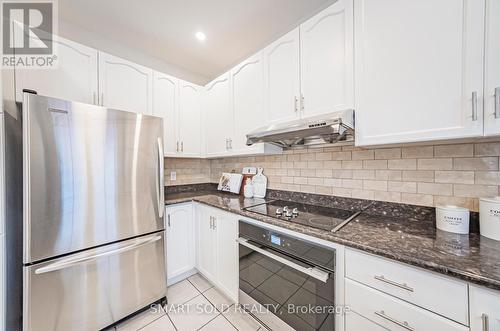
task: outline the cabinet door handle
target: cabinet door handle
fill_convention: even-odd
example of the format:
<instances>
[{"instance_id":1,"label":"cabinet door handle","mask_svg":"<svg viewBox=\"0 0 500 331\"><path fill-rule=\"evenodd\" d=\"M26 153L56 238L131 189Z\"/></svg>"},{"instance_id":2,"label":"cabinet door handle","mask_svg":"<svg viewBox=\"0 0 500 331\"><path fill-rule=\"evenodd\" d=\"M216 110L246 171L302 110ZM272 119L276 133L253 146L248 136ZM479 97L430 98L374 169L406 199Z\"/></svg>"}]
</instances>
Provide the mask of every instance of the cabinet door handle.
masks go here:
<instances>
[{"instance_id":1,"label":"cabinet door handle","mask_svg":"<svg viewBox=\"0 0 500 331\"><path fill-rule=\"evenodd\" d=\"M408 322L404 321L405 322L401 322L385 314L385 313L383 310L379 312L377 311L373 312L378 316L399 326L405 329L410 331L414 331L415 329L408 324Z\"/></svg>"},{"instance_id":2,"label":"cabinet door handle","mask_svg":"<svg viewBox=\"0 0 500 331\"><path fill-rule=\"evenodd\" d=\"M101 106L104 106L104 94L102 91L101 96L100 102Z\"/></svg>"},{"instance_id":3,"label":"cabinet door handle","mask_svg":"<svg viewBox=\"0 0 500 331\"><path fill-rule=\"evenodd\" d=\"M478 108L477 92L475 91L473 92L472 93L472 121L477 121L478 119L478 111L477 106Z\"/></svg>"},{"instance_id":4,"label":"cabinet door handle","mask_svg":"<svg viewBox=\"0 0 500 331\"><path fill-rule=\"evenodd\" d=\"M170 214L168 214L167 217L167 223L168 227L171 227L170 218Z\"/></svg>"},{"instance_id":5,"label":"cabinet door handle","mask_svg":"<svg viewBox=\"0 0 500 331\"><path fill-rule=\"evenodd\" d=\"M481 316L482 324L482 331L489 331L489 316L487 314L483 313Z\"/></svg>"},{"instance_id":6,"label":"cabinet door handle","mask_svg":"<svg viewBox=\"0 0 500 331\"><path fill-rule=\"evenodd\" d=\"M181 152L183 152L183 141L181 141Z\"/></svg>"},{"instance_id":7,"label":"cabinet door handle","mask_svg":"<svg viewBox=\"0 0 500 331\"><path fill-rule=\"evenodd\" d=\"M96 92L93 92L93 104L96 105L97 105L96 100Z\"/></svg>"},{"instance_id":8,"label":"cabinet door handle","mask_svg":"<svg viewBox=\"0 0 500 331\"><path fill-rule=\"evenodd\" d=\"M225 141L226 145L226 151L228 148L228 140L226 137Z\"/></svg>"},{"instance_id":9,"label":"cabinet door handle","mask_svg":"<svg viewBox=\"0 0 500 331\"><path fill-rule=\"evenodd\" d=\"M495 99L494 114L495 119L496 119L500 118L500 87L496 87L495 89L495 93L494 95Z\"/></svg>"},{"instance_id":10,"label":"cabinet door handle","mask_svg":"<svg viewBox=\"0 0 500 331\"><path fill-rule=\"evenodd\" d=\"M401 284L394 281L388 279L383 276L374 276L374 279L399 288L403 289L410 292L414 292L414 289L410 287L405 283Z\"/></svg>"},{"instance_id":11,"label":"cabinet door handle","mask_svg":"<svg viewBox=\"0 0 500 331\"><path fill-rule=\"evenodd\" d=\"M213 217L213 230L216 230L217 226L216 221L216 217Z\"/></svg>"},{"instance_id":12,"label":"cabinet door handle","mask_svg":"<svg viewBox=\"0 0 500 331\"><path fill-rule=\"evenodd\" d=\"M179 152L179 141L176 141L176 152Z\"/></svg>"},{"instance_id":13,"label":"cabinet door handle","mask_svg":"<svg viewBox=\"0 0 500 331\"><path fill-rule=\"evenodd\" d=\"M210 224L209 228L212 229L213 229L213 218L214 217L210 216Z\"/></svg>"},{"instance_id":14,"label":"cabinet door handle","mask_svg":"<svg viewBox=\"0 0 500 331\"><path fill-rule=\"evenodd\" d=\"M229 138L229 149L232 149L232 140L233 139Z\"/></svg>"},{"instance_id":15,"label":"cabinet door handle","mask_svg":"<svg viewBox=\"0 0 500 331\"><path fill-rule=\"evenodd\" d=\"M304 111L305 108L304 101L305 100L303 95L301 92L301 111Z\"/></svg>"},{"instance_id":16,"label":"cabinet door handle","mask_svg":"<svg viewBox=\"0 0 500 331\"><path fill-rule=\"evenodd\" d=\"M294 104L295 112L298 112L298 100L297 96L294 96Z\"/></svg>"}]
</instances>

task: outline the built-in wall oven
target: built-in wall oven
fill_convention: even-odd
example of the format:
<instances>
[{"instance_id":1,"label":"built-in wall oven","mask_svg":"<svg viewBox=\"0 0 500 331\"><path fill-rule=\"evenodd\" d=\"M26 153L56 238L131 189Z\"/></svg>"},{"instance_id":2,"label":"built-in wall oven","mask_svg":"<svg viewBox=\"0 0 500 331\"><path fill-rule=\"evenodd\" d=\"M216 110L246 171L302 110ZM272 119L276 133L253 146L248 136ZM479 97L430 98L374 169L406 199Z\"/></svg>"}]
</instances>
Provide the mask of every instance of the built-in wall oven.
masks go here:
<instances>
[{"instance_id":1,"label":"built-in wall oven","mask_svg":"<svg viewBox=\"0 0 500 331\"><path fill-rule=\"evenodd\" d=\"M335 249L322 246L240 220L239 225L239 260L240 274L239 278L240 302L245 309L259 319L271 330L288 330L292 329L304 331L313 330L334 330L335 264Z\"/></svg>"}]
</instances>

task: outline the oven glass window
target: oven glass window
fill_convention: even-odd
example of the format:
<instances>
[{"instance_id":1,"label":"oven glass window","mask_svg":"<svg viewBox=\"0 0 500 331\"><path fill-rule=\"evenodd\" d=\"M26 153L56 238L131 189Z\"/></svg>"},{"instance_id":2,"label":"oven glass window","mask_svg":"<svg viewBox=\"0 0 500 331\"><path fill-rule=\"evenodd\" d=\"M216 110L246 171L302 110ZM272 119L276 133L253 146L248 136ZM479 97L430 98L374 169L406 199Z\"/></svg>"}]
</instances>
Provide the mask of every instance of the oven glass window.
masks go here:
<instances>
[{"instance_id":1,"label":"oven glass window","mask_svg":"<svg viewBox=\"0 0 500 331\"><path fill-rule=\"evenodd\" d=\"M334 330L334 279L333 274L325 283L309 276L262 254L240 245L240 276L239 283L240 289L288 324L297 330ZM279 238L270 240L280 240Z\"/></svg>"}]
</instances>

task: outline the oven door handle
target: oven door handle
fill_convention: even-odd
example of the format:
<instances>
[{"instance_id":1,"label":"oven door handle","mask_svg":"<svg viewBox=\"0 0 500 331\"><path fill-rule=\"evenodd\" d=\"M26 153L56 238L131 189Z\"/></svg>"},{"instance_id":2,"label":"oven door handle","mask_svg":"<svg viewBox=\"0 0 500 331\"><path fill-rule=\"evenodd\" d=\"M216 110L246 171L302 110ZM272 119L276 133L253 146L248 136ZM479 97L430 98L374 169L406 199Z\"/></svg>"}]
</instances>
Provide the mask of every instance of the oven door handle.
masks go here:
<instances>
[{"instance_id":1,"label":"oven door handle","mask_svg":"<svg viewBox=\"0 0 500 331\"><path fill-rule=\"evenodd\" d=\"M248 239L242 238L235 239L239 244L268 257L298 271L325 283L327 282L330 277L330 274L316 267L304 267L287 259L271 253L250 243L249 243Z\"/></svg>"}]
</instances>

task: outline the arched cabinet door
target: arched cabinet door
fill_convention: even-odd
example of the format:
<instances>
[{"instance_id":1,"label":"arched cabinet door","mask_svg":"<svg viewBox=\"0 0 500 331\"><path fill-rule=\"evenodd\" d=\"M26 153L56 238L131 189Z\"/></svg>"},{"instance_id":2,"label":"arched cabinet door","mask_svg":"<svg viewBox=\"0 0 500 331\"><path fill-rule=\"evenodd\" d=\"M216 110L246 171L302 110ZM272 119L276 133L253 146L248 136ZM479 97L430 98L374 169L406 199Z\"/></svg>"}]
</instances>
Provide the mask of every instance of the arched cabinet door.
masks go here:
<instances>
[{"instance_id":1,"label":"arched cabinet door","mask_svg":"<svg viewBox=\"0 0 500 331\"><path fill-rule=\"evenodd\" d=\"M307 21L300 26L300 45L301 81L301 99L303 112L302 116L310 116L348 109L353 109L354 105L353 28L353 0L340 0Z\"/></svg>"},{"instance_id":2,"label":"arched cabinet door","mask_svg":"<svg viewBox=\"0 0 500 331\"><path fill-rule=\"evenodd\" d=\"M16 68L16 100L22 103L22 89L28 89L35 90L38 94L68 100L93 104L97 104L98 82L98 75L97 50L54 35L53 41L57 57L57 66L52 69L26 69Z\"/></svg>"},{"instance_id":3,"label":"arched cabinet door","mask_svg":"<svg viewBox=\"0 0 500 331\"><path fill-rule=\"evenodd\" d=\"M179 81L179 142L180 140L179 149L183 157L200 157L201 153L201 142L202 130L200 100L201 87L197 85L183 81Z\"/></svg>"},{"instance_id":4,"label":"arched cabinet door","mask_svg":"<svg viewBox=\"0 0 500 331\"><path fill-rule=\"evenodd\" d=\"M300 76L299 53L299 28L296 28L268 46L263 51L265 71L265 106L270 121L274 122L294 119L300 117Z\"/></svg>"},{"instance_id":5,"label":"arched cabinet door","mask_svg":"<svg viewBox=\"0 0 500 331\"><path fill-rule=\"evenodd\" d=\"M234 151L239 152L243 152L250 149L246 144L246 135L262 126L266 125L267 121L267 115L264 108L264 79L263 75L264 71L262 52L259 52L241 63L231 71L232 89L232 102L234 114L234 132L232 140L232 146Z\"/></svg>"},{"instance_id":6,"label":"arched cabinet door","mask_svg":"<svg viewBox=\"0 0 500 331\"><path fill-rule=\"evenodd\" d=\"M155 71L153 74L153 115L163 118L164 136L164 156L176 156L179 151L178 128L179 121L177 108L178 106L178 79L174 77Z\"/></svg>"},{"instance_id":7,"label":"arched cabinet door","mask_svg":"<svg viewBox=\"0 0 500 331\"><path fill-rule=\"evenodd\" d=\"M233 114L230 102L230 89L229 74L225 73L211 82L205 87L204 104L206 108L206 118L207 142L206 146L207 150L207 156L211 156L222 155L230 151L230 145L229 141L233 133Z\"/></svg>"},{"instance_id":8,"label":"arched cabinet door","mask_svg":"<svg viewBox=\"0 0 500 331\"><path fill-rule=\"evenodd\" d=\"M153 70L125 60L99 51L99 87L100 91L99 100L101 105L112 108L144 114L152 114L153 78Z\"/></svg>"}]
</instances>

